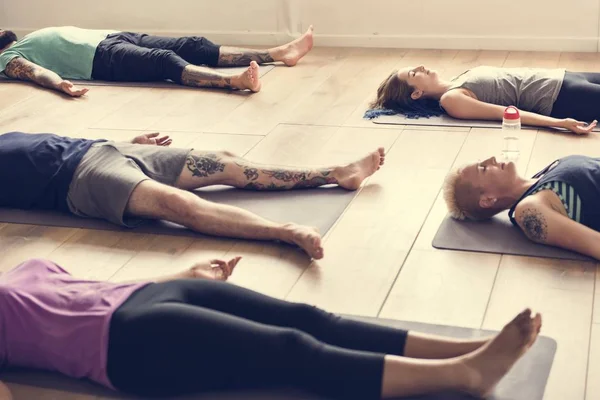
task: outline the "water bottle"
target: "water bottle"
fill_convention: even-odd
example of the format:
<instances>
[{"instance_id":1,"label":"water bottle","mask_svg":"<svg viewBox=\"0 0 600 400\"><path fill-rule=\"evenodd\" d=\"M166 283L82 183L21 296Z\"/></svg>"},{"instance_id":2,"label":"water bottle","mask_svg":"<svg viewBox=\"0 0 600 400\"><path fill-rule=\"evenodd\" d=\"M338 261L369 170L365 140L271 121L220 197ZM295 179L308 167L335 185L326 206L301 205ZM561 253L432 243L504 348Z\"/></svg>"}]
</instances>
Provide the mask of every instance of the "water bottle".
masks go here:
<instances>
[{"instance_id":1,"label":"water bottle","mask_svg":"<svg viewBox=\"0 0 600 400\"><path fill-rule=\"evenodd\" d=\"M502 151L502 158L507 162L511 161L516 162L520 156L520 152L518 146L518 132L521 128L521 123L519 111L515 106L509 106L504 111L502 126L504 137L504 147Z\"/></svg>"}]
</instances>

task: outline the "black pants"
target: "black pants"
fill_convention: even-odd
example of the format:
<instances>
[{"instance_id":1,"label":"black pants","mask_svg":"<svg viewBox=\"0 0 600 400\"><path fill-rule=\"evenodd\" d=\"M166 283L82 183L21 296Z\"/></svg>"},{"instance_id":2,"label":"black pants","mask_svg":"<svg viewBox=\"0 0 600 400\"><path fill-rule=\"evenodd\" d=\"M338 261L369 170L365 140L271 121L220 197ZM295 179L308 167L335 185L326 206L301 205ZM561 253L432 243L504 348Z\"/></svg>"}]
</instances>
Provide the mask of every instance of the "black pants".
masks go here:
<instances>
[{"instance_id":1,"label":"black pants","mask_svg":"<svg viewBox=\"0 0 600 400\"><path fill-rule=\"evenodd\" d=\"M127 32L120 32L109 36L98 45L93 62L92 79L112 81L159 81L168 79L181 84L181 76L184 69L188 64L214 66L218 64L220 46L214 44L205 38L201 37L187 37L177 38L163 37Z\"/></svg>"},{"instance_id":2,"label":"black pants","mask_svg":"<svg viewBox=\"0 0 600 400\"><path fill-rule=\"evenodd\" d=\"M380 399L385 354L403 355L407 332L383 326L352 321L304 304L281 301L225 282L202 280L179 280L164 283L152 284L137 291L115 312L111 320L107 366L108 377L118 390L141 396L171 396L223 389L258 388L289 386L309 390L325 396L344 399Z\"/></svg>"},{"instance_id":3,"label":"black pants","mask_svg":"<svg viewBox=\"0 0 600 400\"><path fill-rule=\"evenodd\" d=\"M552 109L551 116L557 118L571 118L582 121L590 122L595 119L600 121L600 73L592 73L580 72L576 73L567 71L565 75L561 89Z\"/></svg>"}]
</instances>

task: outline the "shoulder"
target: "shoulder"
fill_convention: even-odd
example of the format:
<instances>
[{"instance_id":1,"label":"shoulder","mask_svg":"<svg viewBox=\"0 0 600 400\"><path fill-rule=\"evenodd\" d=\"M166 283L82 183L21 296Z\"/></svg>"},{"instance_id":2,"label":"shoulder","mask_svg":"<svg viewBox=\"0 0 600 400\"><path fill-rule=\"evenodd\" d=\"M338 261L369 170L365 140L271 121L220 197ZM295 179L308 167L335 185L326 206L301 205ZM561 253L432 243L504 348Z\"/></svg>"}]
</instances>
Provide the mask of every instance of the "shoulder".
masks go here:
<instances>
[{"instance_id":1,"label":"shoulder","mask_svg":"<svg viewBox=\"0 0 600 400\"><path fill-rule=\"evenodd\" d=\"M548 194L554 195L548 191L542 191L527 197L519 202L515 208L514 216L518 225L529 238L535 241L541 242L545 242L547 238L548 217L553 213L558 213L552 207Z\"/></svg>"}]
</instances>

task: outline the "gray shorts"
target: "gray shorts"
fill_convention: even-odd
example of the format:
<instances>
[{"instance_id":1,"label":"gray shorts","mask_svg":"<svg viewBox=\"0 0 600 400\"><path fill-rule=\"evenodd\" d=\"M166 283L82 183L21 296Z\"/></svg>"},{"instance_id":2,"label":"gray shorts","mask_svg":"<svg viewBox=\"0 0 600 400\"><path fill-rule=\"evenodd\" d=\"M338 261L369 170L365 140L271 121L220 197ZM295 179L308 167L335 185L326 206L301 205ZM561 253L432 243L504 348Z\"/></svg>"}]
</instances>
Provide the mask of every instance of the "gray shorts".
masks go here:
<instances>
[{"instance_id":1,"label":"gray shorts","mask_svg":"<svg viewBox=\"0 0 600 400\"><path fill-rule=\"evenodd\" d=\"M145 180L151 179L172 186L176 183L184 167L186 158L192 149L186 149L112 142L101 142L93 145L82 159L75 172L68 191L67 200L70 211L74 214L82 217L95 218L102 218L119 225L130 227L137 225L141 220L133 218L127 218L124 214L131 194L137 185Z\"/></svg>"}]
</instances>

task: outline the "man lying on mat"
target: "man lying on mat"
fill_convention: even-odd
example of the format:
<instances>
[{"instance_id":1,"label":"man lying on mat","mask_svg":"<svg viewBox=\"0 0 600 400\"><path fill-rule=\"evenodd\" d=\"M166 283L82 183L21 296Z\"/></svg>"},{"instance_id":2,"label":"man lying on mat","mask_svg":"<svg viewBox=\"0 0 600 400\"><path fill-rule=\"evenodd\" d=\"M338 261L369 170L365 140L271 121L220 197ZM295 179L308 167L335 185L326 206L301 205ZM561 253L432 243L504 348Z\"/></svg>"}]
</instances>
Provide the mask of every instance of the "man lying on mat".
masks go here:
<instances>
[{"instance_id":1,"label":"man lying on mat","mask_svg":"<svg viewBox=\"0 0 600 400\"><path fill-rule=\"evenodd\" d=\"M313 48L313 30L311 26L303 36L287 44L266 50L256 50L219 46L202 37L169 38L136 33L107 30L92 30L73 27L55 27L38 30L18 40L13 31L0 30L0 72L4 71L11 78L34 82L44 87L60 91L74 97L84 95L88 89L75 87L68 79L145 82L169 80L187 86L221 88L260 91L258 64L280 62L292 67ZM249 66L245 72L235 75L216 71L207 67L228 67L233 66Z\"/></svg>"},{"instance_id":2,"label":"man lying on mat","mask_svg":"<svg viewBox=\"0 0 600 400\"><path fill-rule=\"evenodd\" d=\"M308 188L334 184L349 190L355 190L384 164L385 151L381 147L349 165L314 168L283 168L257 164L225 151L215 152L169 147L171 141L168 136L160 137L156 133L137 136L131 143L119 143L103 140L76 139L49 134L33 134L12 132L0 135L0 186L7 189L0 191L0 206L27 209L50 209L69 212L82 217L101 218L122 226L133 227L145 218L167 220L205 234L261 240L278 240L297 245L316 260L323 257L320 234L313 228L292 224L279 224L266 220L243 209L202 200L189 190L214 185L227 185L250 190L284 190Z\"/></svg>"},{"instance_id":3,"label":"man lying on mat","mask_svg":"<svg viewBox=\"0 0 600 400\"><path fill-rule=\"evenodd\" d=\"M563 128L578 134L588 134L595 128L600 115L597 105L600 101L600 73L588 72L571 72L561 68L553 69L531 68L509 68L480 66L469 70L450 80L441 79L436 72L422 66L408 67L394 71L381 83L377 91L377 97L365 115L369 118L387 114L399 113L411 118L436 116L446 113L454 118L477 120L502 120L505 106L516 105L521 111L521 123L534 126Z\"/></svg>"},{"instance_id":4,"label":"man lying on mat","mask_svg":"<svg viewBox=\"0 0 600 400\"><path fill-rule=\"evenodd\" d=\"M527 237L536 242L561 247L600 259L600 212L598 206L600 202L600 158L575 155L558 159L529 179L519 176L513 163L498 163L494 157L481 162L471 164L451 172L446 179L444 187L444 196L451 215L458 219L484 220L508 209L511 222L521 228Z\"/></svg>"},{"instance_id":5,"label":"man lying on mat","mask_svg":"<svg viewBox=\"0 0 600 400\"><path fill-rule=\"evenodd\" d=\"M125 283L89 281L76 278L51 261L36 259L27 261L0 276L0 323L3 329L0 359L3 365L50 370L76 378L88 378L102 385L144 398L160 396L167 398L210 391L287 387L303 389L327 398L364 400L417 395L448 390L465 391L476 396L487 395L535 341L542 325L541 316L527 309L518 315L495 337L462 340L428 335L344 318L305 304L283 301L225 282L241 259L237 257L228 261L210 260L174 275L145 282Z\"/></svg>"}]
</instances>

